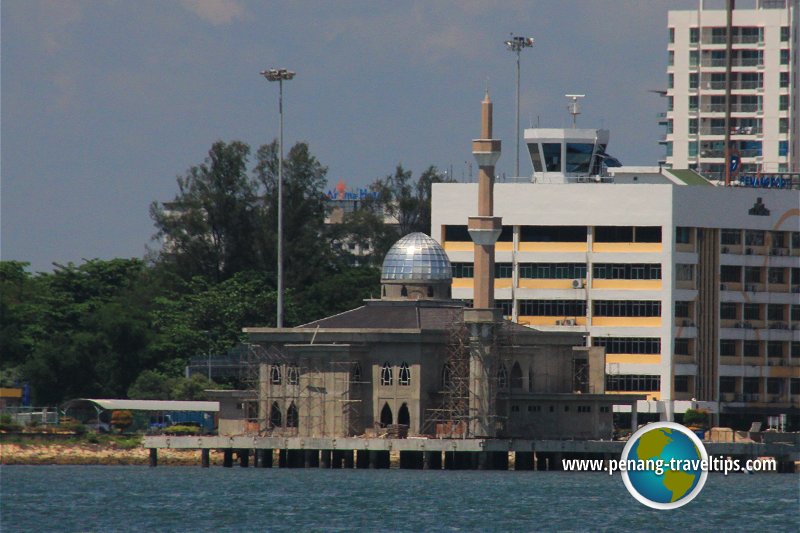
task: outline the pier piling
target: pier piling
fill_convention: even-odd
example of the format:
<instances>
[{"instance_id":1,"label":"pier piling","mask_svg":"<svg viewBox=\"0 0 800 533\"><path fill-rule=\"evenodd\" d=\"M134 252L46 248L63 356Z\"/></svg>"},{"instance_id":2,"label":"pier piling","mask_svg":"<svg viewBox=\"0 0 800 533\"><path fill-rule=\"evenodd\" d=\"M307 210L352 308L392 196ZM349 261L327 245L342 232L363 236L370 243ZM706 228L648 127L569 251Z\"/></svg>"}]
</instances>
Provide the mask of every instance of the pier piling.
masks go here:
<instances>
[{"instance_id":1,"label":"pier piling","mask_svg":"<svg viewBox=\"0 0 800 533\"><path fill-rule=\"evenodd\" d=\"M150 448L149 451L149 466L152 467L157 467L158 459L158 449L156 448Z\"/></svg>"}]
</instances>

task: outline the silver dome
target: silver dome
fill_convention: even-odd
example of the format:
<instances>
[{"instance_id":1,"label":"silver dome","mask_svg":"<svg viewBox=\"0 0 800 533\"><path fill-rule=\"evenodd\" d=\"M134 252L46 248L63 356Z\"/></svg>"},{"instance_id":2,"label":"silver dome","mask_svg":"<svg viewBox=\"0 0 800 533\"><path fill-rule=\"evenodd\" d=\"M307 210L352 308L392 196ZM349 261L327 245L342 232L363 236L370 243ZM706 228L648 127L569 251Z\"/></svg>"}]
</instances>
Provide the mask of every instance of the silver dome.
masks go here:
<instances>
[{"instance_id":1,"label":"silver dome","mask_svg":"<svg viewBox=\"0 0 800 533\"><path fill-rule=\"evenodd\" d=\"M381 275L381 280L443 281L448 281L452 279L451 264L444 250L439 243L424 233L416 232L404 236L391 247L384 260Z\"/></svg>"}]
</instances>

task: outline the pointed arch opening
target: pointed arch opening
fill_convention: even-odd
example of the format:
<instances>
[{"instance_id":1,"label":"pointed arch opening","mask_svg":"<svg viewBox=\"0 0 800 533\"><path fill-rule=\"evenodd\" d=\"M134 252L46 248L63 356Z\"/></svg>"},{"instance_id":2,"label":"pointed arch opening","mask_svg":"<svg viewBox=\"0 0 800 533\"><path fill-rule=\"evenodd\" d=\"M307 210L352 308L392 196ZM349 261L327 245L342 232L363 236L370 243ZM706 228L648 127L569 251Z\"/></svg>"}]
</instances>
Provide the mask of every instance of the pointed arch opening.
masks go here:
<instances>
[{"instance_id":1,"label":"pointed arch opening","mask_svg":"<svg viewBox=\"0 0 800 533\"><path fill-rule=\"evenodd\" d=\"M287 380L289 385L295 385L299 384L299 368L296 366L290 366L287 370Z\"/></svg>"},{"instance_id":2,"label":"pointed arch opening","mask_svg":"<svg viewBox=\"0 0 800 533\"><path fill-rule=\"evenodd\" d=\"M410 369L407 363L404 361L401 365L399 372L398 381L399 381L399 385L404 386L409 386L411 383L411 376Z\"/></svg>"},{"instance_id":3,"label":"pointed arch opening","mask_svg":"<svg viewBox=\"0 0 800 533\"><path fill-rule=\"evenodd\" d=\"M401 289L401 296L406 297L408 296L408 290L406 286L404 284Z\"/></svg>"},{"instance_id":4,"label":"pointed arch opening","mask_svg":"<svg viewBox=\"0 0 800 533\"><path fill-rule=\"evenodd\" d=\"M533 392L534 388L534 375L532 365L528 370L528 392Z\"/></svg>"},{"instance_id":5,"label":"pointed arch opening","mask_svg":"<svg viewBox=\"0 0 800 533\"><path fill-rule=\"evenodd\" d=\"M401 425L410 426L410 413L407 404L403 403L398 411L397 423Z\"/></svg>"},{"instance_id":6,"label":"pointed arch opening","mask_svg":"<svg viewBox=\"0 0 800 533\"><path fill-rule=\"evenodd\" d=\"M508 388L508 372L504 364L501 364L498 370L497 375L497 385L499 390L504 390Z\"/></svg>"},{"instance_id":7,"label":"pointed arch opening","mask_svg":"<svg viewBox=\"0 0 800 533\"><path fill-rule=\"evenodd\" d=\"M281 369L279 365L272 365L270 372L270 379L272 384L280 385L282 382Z\"/></svg>"},{"instance_id":8,"label":"pointed arch opening","mask_svg":"<svg viewBox=\"0 0 800 533\"><path fill-rule=\"evenodd\" d=\"M393 385L393 370L391 365L388 361L383 364L381 371L381 385L388 386Z\"/></svg>"},{"instance_id":9,"label":"pointed arch opening","mask_svg":"<svg viewBox=\"0 0 800 533\"><path fill-rule=\"evenodd\" d=\"M450 363L444 363L441 374L441 386L442 390L447 390L452 386L453 382L453 371L452 367Z\"/></svg>"},{"instance_id":10,"label":"pointed arch opening","mask_svg":"<svg viewBox=\"0 0 800 533\"><path fill-rule=\"evenodd\" d=\"M521 368L518 362L515 362L513 366L511 371L510 384L512 389L523 389L523 377Z\"/></svg>"},{"instance_id":11,"label":"pointed arch opening","mask_svg":"<svg viewBox=\"0 0 800 533\"><path fill-rule=\"evenodd\" d=\"M282 423L282 415L280 407L276 400L272 405L270 411L270 415L269 419L270 423L270 426L274 428L281 427Z\"/></svg>"},{"instance_id":12,"label":"pointed arch opening","mask_svg":"<svg viewBox=\"0 0 800 533\"><path fill-rule=\"evenodd\" d=\"M380 418L380 423L381 427L386 427L393 424L393 416L392 411L387 402L384 405L381 411Z\"/></svg>"},{"instance_id":13,"label":"pointed arch opening","mask_svg":"<svg viewBox=\"0 0 800 533\"><path fill-rule=\"evenodd\" d=\"M292 402L287 410L286 421L286 426L292 428L297 428L299 424L299 415L298 410L294 402Z\"/></svg>"},{"instance_id":14,"label":"pointed arch opening","mask_svg":"<svg viewBox=\"0 0 800 533\"><path fill-rule=\"evenodd\" d=\"M359 362L355 362L352 369L351 376L351 382L356 383L361 382L362 378L362 370L361 366Z\"/></svg>"}]
</instances>

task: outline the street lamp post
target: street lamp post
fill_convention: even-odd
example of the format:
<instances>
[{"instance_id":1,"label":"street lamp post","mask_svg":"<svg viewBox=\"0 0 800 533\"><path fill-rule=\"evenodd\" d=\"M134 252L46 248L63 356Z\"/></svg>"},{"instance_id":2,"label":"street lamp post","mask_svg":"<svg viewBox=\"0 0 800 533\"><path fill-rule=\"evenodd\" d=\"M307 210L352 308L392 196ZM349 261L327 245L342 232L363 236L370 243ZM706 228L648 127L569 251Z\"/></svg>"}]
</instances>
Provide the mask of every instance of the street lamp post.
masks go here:
<instances>
[{"instance_id":1,"label":"street lamp post","mask_svg":"<svg viewBox=\"0 0 800 533\"><path fill-rule=\"evenodd\" d=\"M277 81L279 84L279 147L278 170L278 212L277 245L277 290L278 294L277 301L277 328L283 328L283 298L284 294L283 285L283 231L282 198L283 176L282 177L283 143L283 93L282 86L284 80L290 80L295 76L295 72L283 68L279 69L268 69L259 73L271 82Z\"/></svg>"},{"instance_id":2,"label":"street lamp post","mask_svg":"<svg viewBox=\"0 0 800 533\"><path fill-rule=\"evenodd\" d=\"M512 33L510 39L505 41L506 46L509 51L515 52L516 56L516 155L515 178L520 176L519 162L520 158L519 154L520 152L520 54L522 49L533 46L534 42L534 38L528 37L516 36Z\"/></svg>"}]
</instances>

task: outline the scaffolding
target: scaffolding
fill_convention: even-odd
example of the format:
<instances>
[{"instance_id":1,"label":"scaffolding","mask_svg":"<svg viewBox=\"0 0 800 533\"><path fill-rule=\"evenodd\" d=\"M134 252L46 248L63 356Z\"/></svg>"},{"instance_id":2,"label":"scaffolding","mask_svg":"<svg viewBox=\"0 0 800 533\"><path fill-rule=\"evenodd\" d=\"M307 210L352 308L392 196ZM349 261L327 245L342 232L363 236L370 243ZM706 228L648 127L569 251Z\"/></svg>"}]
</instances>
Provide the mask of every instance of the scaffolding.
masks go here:
<instances>
[{"instance_id":1,"label":"scaffolding","mask_svg":"<svg viewBox=\"0 0 800 533\"><path fill-rule=\"evenodd\" d=\"M363 383L359 363L355 361L336 361L315 357L292 356L283 345L249 345L246 360L242 365L242 380L246 389L255 391L257 398L255 408L249 410L246 419L247 433L252 434L276 436L306 436L321 437L352 436L364 432L360 406L362 400L361 387Z\"/></svg>"}]
</instances>

